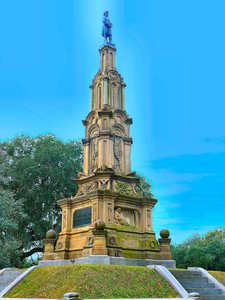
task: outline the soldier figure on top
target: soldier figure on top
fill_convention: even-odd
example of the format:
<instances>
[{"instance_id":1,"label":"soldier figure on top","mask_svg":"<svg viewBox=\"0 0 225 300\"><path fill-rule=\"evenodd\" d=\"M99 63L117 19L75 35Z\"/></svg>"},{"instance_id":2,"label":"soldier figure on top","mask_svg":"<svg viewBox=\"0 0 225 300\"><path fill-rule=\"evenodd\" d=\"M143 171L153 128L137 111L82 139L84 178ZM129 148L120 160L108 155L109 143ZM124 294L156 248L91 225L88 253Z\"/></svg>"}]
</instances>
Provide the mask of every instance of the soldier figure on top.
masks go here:
<instances>
[{"instance_id":1,"label":"soldier figure on top","mask_svg":"<svg viewBox=\"0 0 225 300\"><path fill-rule=\"evenodd\" d=\"M112 24L109 19L108 16L109 16L109 12L107 11L105 11L103 15L103 23L102 36L104 37L105 41L105 43L110 43L111 45L112 41L112 32L111 27L112 29Z\"/></svg>"}]
</instances>

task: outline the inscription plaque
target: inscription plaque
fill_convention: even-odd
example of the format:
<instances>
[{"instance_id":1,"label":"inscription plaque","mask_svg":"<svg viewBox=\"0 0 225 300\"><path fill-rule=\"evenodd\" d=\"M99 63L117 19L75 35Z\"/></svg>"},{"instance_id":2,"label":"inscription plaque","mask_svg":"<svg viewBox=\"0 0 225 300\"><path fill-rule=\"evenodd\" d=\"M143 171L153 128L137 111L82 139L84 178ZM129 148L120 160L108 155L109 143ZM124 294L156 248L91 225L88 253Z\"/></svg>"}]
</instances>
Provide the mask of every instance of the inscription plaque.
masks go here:
<instances>
[{"instance_id":1,"label":"inscription plaque","mask_svg":"<svg viewBox=\"0 0 225 300\"><path fill-rule=\"evenodd\" d=\"M92 214L92 207L90 206L91 207L87 207L80 209L79 209L74 212L73 219L73 228L83 227L87 225L91 224Z\"/></svg>"}]
</instances>

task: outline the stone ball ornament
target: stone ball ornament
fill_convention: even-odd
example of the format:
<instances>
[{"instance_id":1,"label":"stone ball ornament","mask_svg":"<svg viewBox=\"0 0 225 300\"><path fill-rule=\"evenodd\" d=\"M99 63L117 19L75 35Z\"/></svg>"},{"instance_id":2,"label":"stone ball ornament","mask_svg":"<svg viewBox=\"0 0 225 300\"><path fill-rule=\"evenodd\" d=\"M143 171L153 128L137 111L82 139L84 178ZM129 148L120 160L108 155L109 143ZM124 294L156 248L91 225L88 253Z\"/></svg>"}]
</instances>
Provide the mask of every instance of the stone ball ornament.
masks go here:
<instances>
[{"instance_id":1,"label":"stone ball ornament","mask_svg":"<svg viewBox=\"0 0 225 300\"><path fill-rule=\"evenodd\" d=\"M46 234L46 238L49 239L56 239L56 232L52 229L51 229L47 231Z\"/></svg>"},{"instance_id":2,"label":"stone ball ornament","mask_svg":"<svg viewBox=\"0 0 225 300\"><path fill-rule=\"evenodd\" d=\"M105 222L102 220L97 220L94 225L95 229L98 230L104 230L106 225L105 226Z\"/></svg>"},{"instance_id":3,"label":"stone ball ornament","mask_svg":"<svg viewBox=\"0 0 225 300\"><path fill-rule=\"evenodd\" d=\"M170 234L170 231L167 229L162 229L160 232L160 237L163 238L169 238Z\"/></svg>"}]
</instances>

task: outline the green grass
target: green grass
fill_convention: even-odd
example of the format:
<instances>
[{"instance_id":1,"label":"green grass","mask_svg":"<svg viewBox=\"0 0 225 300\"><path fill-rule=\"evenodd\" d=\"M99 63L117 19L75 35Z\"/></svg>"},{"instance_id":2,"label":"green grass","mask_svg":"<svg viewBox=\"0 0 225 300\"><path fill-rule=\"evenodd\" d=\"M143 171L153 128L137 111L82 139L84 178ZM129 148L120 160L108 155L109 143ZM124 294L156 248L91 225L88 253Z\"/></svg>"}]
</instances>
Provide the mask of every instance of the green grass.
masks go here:
<instances>
[{"instance_id":1,"label":"green grass","mask_svg":"<svg viewBox=\"0 0 225 300\"><path fill-rule=\"evenodd\" d=\"M212 276L216 278L219 282L225 286L225 272L219 271L208 271Z\"/></svg>"},{"instance_id":2,"label":"green grass","mask_svg":"<svg viewBox=\"0 0 225 300\"><path fill-rule=\"evenodd\" d=\"M167 298L179 297L178 293L167 283L165 279L158 274L155 270L145 267L141 267L109 265L68 265L64 266L54 266L37 268L32 272L20 283L12 290L5 295L5 297L13 298L61 298L66 292L73 291L78 293L81 298Z\"/></svg>"}]
</instances>

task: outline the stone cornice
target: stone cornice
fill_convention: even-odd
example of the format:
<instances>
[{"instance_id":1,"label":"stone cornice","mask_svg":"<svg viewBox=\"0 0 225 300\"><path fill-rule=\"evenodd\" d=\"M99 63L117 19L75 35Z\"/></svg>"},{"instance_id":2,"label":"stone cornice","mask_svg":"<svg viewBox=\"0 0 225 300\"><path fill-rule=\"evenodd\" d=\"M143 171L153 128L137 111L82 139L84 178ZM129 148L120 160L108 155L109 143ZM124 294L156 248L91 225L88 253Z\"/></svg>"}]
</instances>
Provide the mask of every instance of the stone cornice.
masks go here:
<instances>
[{"instance_id":1,"label":"stone cornice","mask_svg":"<svg viewBox=\"0 0 225 300\"><path fill-rule=\"evenodd\" d=\"M97 135L91 138L87 138L83 139L82 140L83 145L90 143L93 138L100 138L98 139L105 138L114 138L118 137L122 139L129 144L133 144L133 139L129 137L120 136L115 134L110 131L100 131Z\"/></svg>"}]
</instances>

